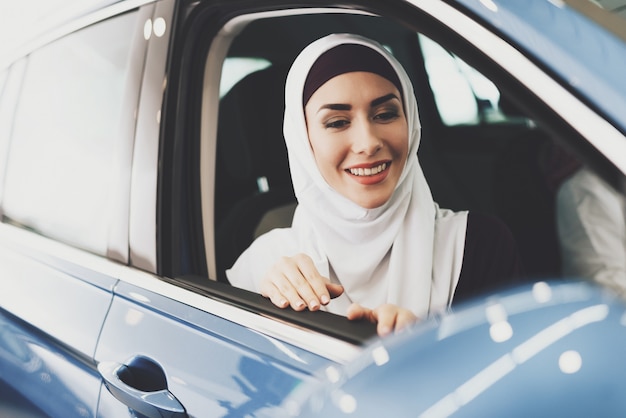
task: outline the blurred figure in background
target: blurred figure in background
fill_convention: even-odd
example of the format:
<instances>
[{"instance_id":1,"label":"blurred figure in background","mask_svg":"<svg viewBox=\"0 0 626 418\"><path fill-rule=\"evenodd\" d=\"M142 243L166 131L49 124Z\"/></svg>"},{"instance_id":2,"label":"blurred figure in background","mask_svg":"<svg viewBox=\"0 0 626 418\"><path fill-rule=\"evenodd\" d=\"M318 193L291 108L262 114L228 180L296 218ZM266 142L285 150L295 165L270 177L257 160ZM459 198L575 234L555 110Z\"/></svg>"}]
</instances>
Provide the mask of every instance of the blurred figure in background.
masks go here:
<instances>
[{"instance_id":1,"label":"blurred figure in background","mask_svg":"<svg viewBox=\"0 0 626 418\"><path fill-rule=\"evenodd\" d=\"M587 278L612 289L622 296L626 298L626 202L620 194L590 169L565 151L554 145L548 160L548 184L556 192L556 223L562 258L562 272L564 276L573 276Z\"/></svg>"}]
</instances>

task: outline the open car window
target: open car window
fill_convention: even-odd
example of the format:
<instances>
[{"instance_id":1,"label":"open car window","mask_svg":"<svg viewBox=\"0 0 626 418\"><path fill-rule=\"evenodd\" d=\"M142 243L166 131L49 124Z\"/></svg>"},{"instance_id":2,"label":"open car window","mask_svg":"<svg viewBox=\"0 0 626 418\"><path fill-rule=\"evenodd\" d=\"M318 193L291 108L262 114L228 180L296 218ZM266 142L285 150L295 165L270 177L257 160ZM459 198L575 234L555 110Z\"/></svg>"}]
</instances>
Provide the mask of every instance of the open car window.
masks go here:
<instances>
[{"instance_id":1,"label":"open car window","mask_svg":"<svg viewBox=\"0 0 626 418\"><path fill-rule=\"evenodd\" d=\"M352 32L377 40L395 55L412 79L418 102L422 127L422 138L418 156L435 200L441 207L493 214L504 221L514 235L522 259L527 280L558 278L564 276L556 220L555 185L552 181L552 153L570 140L571 130L562 129L563 123L544 111L547 107L509 74L475 49L438 27L406 25L392 19L348 12L325 13L295 11L279 16L270 14L242 16L229 23L227 38L209 53L208 62L221 67L221 77L206 71L204 84L220 86L219 93L211 90L215 97L203 96L203 126L211 134L202 138L201 164L204 175L202 207L208 277L212 280L227 283L225 272L259 235L273 228L289 226L296 202L292 187L282 129L285 78L293 59L308 43L329 33ZM215 114L206 109L219 109Z\"/></svg>"},{"instance_id":2,"label":"open car window","mask_svg":"<svg viewBox=\"0 0 626 418\"><path fill-rule=\"evenodd\" d=\"M253 20L235 37L226 55L221 84L229 83L234 74L226 71L227 63L247 63L246 75L238 79L220 99L216 150L215 189L215 222L217 279L226 282L225 272L259 234L274 228L289 227L296 203L292 188L282 130L282 118L284 110L284 83L291 63L299 51L312 41L329 33L351 31L376 39L396 56L412 78L418 99L423 127L422 145L418 153L435 198L442 206L457 210L478 210L507 218L521 232L527 226L521 220L547 208L527 212L529 202L514 209L505 201L510 197L501 183L519 176L537 175L539 152L550 140L523 112L513 106L510 93L500 91L496 84L453 52L426 35L413 31L382 17L338 14L300 15ZM512 158L522 150L530 156L522 163L508 167L500 163L503 157ZM539 178L533 183L525 178L520 186L536 191L543 187ZM263 47L274 44L280 39L291 39L290 43L279 49ZM530 262L531 268L547 275L546 267L534 267L535 262ZM519 241L530 241L541 234L536 230L531 238L523 238ZM293 32L294 27L301 28L296 37ZM554 267L549 273L557 273Z\"/></svg>"},{"instance_id":3,"label":"open car window","mask_svg":"<svg viewBox=\"0 0 626 418\"><path fill-rule=\"evenodd\" d=\"M418 34L419 42L428 81L434 97L437 110L443 123L448 126L511 123L520 123L519 117L515 115L508 115L502 107L500 102L501 96L499 89L494 83L458 56L446 49L423 34ZM523 122L532 124L531 120L527 119Z\"/></svg>"}]
</instances>

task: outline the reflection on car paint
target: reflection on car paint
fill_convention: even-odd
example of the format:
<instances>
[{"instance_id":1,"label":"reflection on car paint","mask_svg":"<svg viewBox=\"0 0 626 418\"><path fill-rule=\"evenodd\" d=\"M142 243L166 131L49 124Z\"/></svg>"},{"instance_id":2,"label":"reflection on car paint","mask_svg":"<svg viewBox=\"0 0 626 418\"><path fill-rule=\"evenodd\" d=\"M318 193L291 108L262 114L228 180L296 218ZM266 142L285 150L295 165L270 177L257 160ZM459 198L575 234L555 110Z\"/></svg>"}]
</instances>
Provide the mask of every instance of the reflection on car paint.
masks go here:
<instances>
[{"instance_id":1,"label":"reflection on car paint","mask_svg":"<svg viewBox=\"0 0 626 418\"><path fill-rule=\"evenodd\" d=\"M20 327L14 317L0 310L0 360L3 366L0 370L0 388L7 384L25 397L24 403L19 405L19 413L43 411L53 417L58 416L76 417L80 418L95 417L96 396L100 385L100 379L91 367L74 358L68 357L38 334L27 331L24 327Z\"/></svg>"}]
</instances>

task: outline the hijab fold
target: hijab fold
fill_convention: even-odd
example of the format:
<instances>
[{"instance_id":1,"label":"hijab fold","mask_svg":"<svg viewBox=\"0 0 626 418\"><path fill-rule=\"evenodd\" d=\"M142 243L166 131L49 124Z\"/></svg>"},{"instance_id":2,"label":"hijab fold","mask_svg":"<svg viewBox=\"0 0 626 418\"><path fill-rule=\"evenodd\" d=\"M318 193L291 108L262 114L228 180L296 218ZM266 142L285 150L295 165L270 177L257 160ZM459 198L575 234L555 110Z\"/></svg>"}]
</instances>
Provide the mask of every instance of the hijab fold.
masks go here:
<instances>
[{"instance_id":1,"label":"hijab fold","mask_svg":"<svg viewBox=\"0 0 626 418\"><path fill-rule=\"evenodd\" d=\"M257 239L240 257L227 275L232 285L256 291L267 270L281 257L304 253L310 256L321 274L344 286L346 292L327 306L327 310L344 315L350 303L355 302L373 309L385 303L395 304L411 310L422 319L431 312L446 308L451 302L461 269L468 212L456 212L440 209L433 199L417 158L421 130L417 105L411 82L401 65L379 44L363 37L347 34L333 34L313 42L300 53L289 70L285 90L284 135L288 151L292 180L298 203L291 228L273 230ZM326 183L318 169L309 142L303 106L303 92L309 71L321 55L338 46L347 44L362 45L383 56L395 71L401 84L404 108L409 131L409 149L407 161L393 195L383 206L373 209L362 208L334 190Z\"/></svg>"}]
</instances>

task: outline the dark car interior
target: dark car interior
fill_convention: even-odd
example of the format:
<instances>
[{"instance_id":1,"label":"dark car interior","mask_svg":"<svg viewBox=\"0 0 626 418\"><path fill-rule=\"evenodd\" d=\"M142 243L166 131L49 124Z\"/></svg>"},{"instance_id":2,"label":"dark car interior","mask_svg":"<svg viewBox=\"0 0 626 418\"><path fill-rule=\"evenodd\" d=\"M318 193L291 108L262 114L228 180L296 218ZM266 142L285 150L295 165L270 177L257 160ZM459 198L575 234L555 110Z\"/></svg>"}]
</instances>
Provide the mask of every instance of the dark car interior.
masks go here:
<instances>
[{"instance_id":1,"label":"dark car interior","mask_svg":"<svg viewBox=\"0 0 626 418\"><path fill-rule=\"evenodd\" d=\"M288 226L290 210L295 204L282 132L283 100L285 78L291 63L300 50L310 42L329 33L340 32L357 33L377 40L390 49L403 65L412 78L418 101L422 126L422 138L418 155L435 200L442 207L458 210L470 210L498 215L509 227L516 238L527 279L559 277L559 259L553 215L553 194L546 182L542 165L546 152L552 145L552 138L517 106L518 98L503 85L498 85L498 73L488 75L500 92L499 109L503 117L490 122L484 100L475 99L480 118L476 123L447 125L442 119L429 78L421 45L415 32L394 22L372 16L343 14L324 14L282 17L257 20L249 24L233 41L227 58L244 57L262 58L272 63L268 67L244 76L220 100L217 150L215 222L218 280L227 281L224 272L255 238L260 224L267 214L277 210L287 214L274 226ZM485 65L459 43L459 48L447 53L463 57L480 72Z\"/></svg>"}]
</instances>

